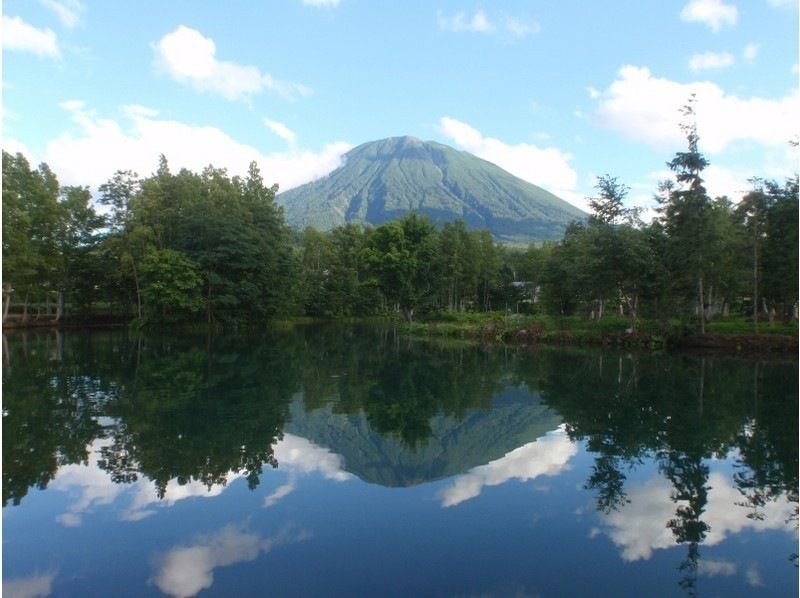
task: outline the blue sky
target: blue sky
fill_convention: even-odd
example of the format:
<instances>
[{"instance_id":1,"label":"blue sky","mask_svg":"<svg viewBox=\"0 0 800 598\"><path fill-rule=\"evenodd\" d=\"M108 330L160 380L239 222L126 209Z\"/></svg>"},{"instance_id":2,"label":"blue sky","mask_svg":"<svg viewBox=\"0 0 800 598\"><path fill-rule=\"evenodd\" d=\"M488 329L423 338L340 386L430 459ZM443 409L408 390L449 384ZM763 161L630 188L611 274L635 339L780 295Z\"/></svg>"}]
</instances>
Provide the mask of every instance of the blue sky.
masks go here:
<instances>
[{"instance_id":1,"label":"blue sky","mask_svg":"<svg viewBox=\"0 0 800 598\"><path fill-rule=\"evenodd\" d=\"M754 175L780 179L797 171L797 154L789 144L800 128L797 0L754 0L474 1L277 0L217 2L178 1L6 0L3 4L3 148L24 153L34 162L46 161L64 184L98 185L123 168L150 175L163 152L173 168L199 169L210 163L242 174L251 160L259 161L266 181L279 183L284 190L323 175L340 164L343 152L361 143L390 136L411 135L470 151L581 206L592 193L596 175L610 173L631 187L630 202L647 207L671 157L686 146L678 127L680 106L695 92L700 146L712 164L705 174L710 192L738 197Z\"/></svg>"}]
</instances>

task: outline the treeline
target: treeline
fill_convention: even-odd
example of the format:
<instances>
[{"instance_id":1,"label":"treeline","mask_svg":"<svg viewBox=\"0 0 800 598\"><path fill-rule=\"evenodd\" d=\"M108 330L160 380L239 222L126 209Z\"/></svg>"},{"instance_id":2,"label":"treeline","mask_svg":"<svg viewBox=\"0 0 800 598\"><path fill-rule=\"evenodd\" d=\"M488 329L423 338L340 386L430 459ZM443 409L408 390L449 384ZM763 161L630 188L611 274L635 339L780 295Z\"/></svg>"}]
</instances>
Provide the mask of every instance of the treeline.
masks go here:
<instances>
[{"instance_id":1,"label":"treeline","mask_svg":"<svg viewBox=\"0 0 800 598\"><path fill-rule=\"evenodd\" d=\"M669 163L677 182L663 182L657 191L659 217L647 225L624 202L628 188L612 176L599 177L589 219L569 226L562 241L520 249L496 244L488 231L468 230L460 220L437 229L425 217L415 214L374 227L349 224L329 232L289 230L275 201L277 186L266 186L254 162L245 177L229 176L225 170L209 166L200 174L185 170L172 174L163 155L156 173L143 179L131 172L119 172L98 190L99 214L86 187L61 187L46 163L33 170L24 157L3 152L3 319L61 319L65 317L89 319L111 314L144 324L201 321L212 323L254 323L275 317L301 315L339 317L401 313L407 319L432 312L508 310L601 318L610 312L630 318L633 328L639 318L692 320L703 332L706 321L719 314L739 313L757 319L796 318L798 294L798 177L782 182L752 179L752 188L736 206L726 197L709 198L701 175L708 162L698 150L696 128L686 125L687 151L677 153Z\"/></svg>"}]
</instances>

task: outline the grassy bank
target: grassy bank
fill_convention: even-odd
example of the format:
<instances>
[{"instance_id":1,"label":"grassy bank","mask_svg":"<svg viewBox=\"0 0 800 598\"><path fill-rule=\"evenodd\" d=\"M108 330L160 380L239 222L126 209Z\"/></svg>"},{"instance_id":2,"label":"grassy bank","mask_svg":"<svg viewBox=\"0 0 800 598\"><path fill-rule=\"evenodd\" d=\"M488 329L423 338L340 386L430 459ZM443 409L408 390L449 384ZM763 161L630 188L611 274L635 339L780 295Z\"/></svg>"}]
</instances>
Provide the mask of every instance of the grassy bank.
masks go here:
<instances>
[{"instance_id":1,"label":"grassy bank","mask_svg":"<svg viewBox=\"0 0 800 598\"><path fill-rule=\"evenodd\" d=\"M691 347L740 351L764 351L797 352L798 324L761 323L758 335L754 334L752 323L742 318L721 318L708 324L705 335L696 334L696 326L675 320L665 321L639 320L633 332L629 318L605 317L599 321L576 317L531 316L499 313L448 313L438 314L411 324L404 324L412 335L422 337L442 337L524 345L546 344L563 345L594 345L654 349L677 347Z\"/></svg>"}]
</instances>

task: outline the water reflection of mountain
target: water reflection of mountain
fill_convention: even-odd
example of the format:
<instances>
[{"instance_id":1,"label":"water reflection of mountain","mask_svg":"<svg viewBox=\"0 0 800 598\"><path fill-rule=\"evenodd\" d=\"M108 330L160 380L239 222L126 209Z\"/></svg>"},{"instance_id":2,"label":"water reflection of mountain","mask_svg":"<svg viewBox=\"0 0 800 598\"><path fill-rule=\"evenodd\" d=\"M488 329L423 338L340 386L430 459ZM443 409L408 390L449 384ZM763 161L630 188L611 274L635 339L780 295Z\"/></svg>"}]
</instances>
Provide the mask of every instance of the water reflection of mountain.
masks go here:
<instances>
[{"instance_id":1,"label":"water reflection of mountain","mask_svg":"<svg viewBox=\"0 0 800 598\"><path fill-rule=\"evenodd\" d=\"M397 435L383 435L373 429L364 413L336 413L335 402L313 410L306 410L300 401L293 402L285 432L301 436L342 456L345 469L365 481L391 487L411 486L456 475L494 460L558 427L562 421L558 414L542 403L540 397L523 386L509 386L493 398L491 409L471 409L461 418L450 415L436 414L429 421L430 435L412 448Z\"/></svg>"}]
</instances>

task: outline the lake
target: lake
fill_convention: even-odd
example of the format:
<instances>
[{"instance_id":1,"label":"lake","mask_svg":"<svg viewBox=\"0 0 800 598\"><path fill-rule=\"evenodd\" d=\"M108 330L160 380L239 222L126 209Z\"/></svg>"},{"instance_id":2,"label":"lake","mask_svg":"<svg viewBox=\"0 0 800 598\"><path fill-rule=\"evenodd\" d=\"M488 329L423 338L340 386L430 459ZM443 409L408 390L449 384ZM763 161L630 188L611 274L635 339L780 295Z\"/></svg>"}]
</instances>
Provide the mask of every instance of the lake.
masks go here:
<instances>
[{"instance_id":1,"label":"lake","mask_svg":"<svg viewBox=\"0 0 800 598\"><path fill-rule=\"evenodd\" d=\"M637 354L574 349L532 349L429 343L409 339L395 329L330 325L269 331L259 335L131 336L123 332L16 333L3 339L3 588L5 596L398 596L796 596L798 591L798 362L689 355Z\"/></svg>"}]
</instances>

